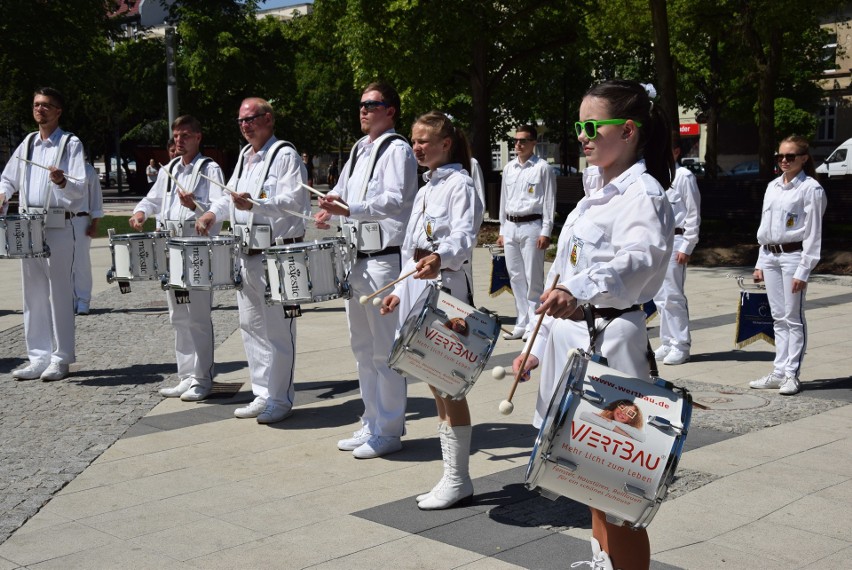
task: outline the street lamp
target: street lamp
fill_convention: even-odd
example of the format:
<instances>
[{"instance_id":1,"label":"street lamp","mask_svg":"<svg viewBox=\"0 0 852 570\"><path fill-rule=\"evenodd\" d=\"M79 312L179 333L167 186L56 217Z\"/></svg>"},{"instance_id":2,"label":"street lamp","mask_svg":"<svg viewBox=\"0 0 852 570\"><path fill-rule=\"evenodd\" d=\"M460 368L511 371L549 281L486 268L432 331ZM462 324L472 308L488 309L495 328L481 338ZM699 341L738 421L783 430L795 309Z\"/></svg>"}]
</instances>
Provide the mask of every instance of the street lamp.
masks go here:
<instances>
[{"instance_id":1,"label":"street lamp","mask_svg":"<svg viewBox=\"0 0 852 570\"><path fill-rule=\"evenodd\" d=\"M177 77L175 51L175 28L169 25L165 30L166 65L167 77L167 91L168 115L169 125L172 125L177 116L178 109Z\"/></svg>"}]
</instances>

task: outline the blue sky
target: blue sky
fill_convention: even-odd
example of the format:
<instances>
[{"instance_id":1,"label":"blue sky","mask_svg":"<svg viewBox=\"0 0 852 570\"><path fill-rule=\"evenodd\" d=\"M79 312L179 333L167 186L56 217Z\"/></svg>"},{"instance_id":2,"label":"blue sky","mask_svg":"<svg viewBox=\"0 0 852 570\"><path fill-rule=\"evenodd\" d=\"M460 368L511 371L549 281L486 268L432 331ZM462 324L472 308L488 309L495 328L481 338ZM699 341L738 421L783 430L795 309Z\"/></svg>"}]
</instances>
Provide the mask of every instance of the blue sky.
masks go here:
<instances>
[{"instance_id":1,"label":"blue sky","mask_svg":"<svg viewBox=\"0 0 852 570\"><path fill-rule=\"evenodd\" d=\"M265 9L276 8L294 5L298 4L313 3L313 0L267 0L261 2L259 6L260 9Z\"/></svg>"}]
</instances>

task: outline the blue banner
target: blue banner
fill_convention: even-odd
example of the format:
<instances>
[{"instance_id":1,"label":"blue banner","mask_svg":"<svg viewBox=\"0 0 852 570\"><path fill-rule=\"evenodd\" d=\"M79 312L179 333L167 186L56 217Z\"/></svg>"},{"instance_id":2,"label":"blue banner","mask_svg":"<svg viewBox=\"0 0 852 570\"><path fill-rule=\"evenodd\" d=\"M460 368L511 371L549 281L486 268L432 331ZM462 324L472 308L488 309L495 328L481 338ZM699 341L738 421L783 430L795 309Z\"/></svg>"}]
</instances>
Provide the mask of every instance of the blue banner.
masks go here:
<instances>
[{"instance_id":1,"label":"blue banner","mask_svg":"<svg viewBox=\"0 0 852 570\"><path fill-rule=\"evenodd\" d=\"M737 315L736 328L735 347L739 349L759 340L764 340L774 346L774 321L772 317L767 294L760 292L741 291Z\"/></svg>"},{"instance_id":2,"label":"blue banner","mask_svg":"<svg viewBox=\"0 0 852 570\"><path fill-rule=\"evenodd\" d=\"M651 300L642 304L643 311L645 312L646 318L646 323L650 322L657 314L657 308L653 300Z\"/></svg>"},{"instance_id":3,"label":"blue banner","mask_svg":"<svg viewBox=\"0 0 852 570\"><path fill-rule=\"evenodd\" d=\"M504 254L498 254L492 253L492 265L491 278L489 292L490 296L495 297L505 291L512 292Z\"/></svg>"}]
</instances>

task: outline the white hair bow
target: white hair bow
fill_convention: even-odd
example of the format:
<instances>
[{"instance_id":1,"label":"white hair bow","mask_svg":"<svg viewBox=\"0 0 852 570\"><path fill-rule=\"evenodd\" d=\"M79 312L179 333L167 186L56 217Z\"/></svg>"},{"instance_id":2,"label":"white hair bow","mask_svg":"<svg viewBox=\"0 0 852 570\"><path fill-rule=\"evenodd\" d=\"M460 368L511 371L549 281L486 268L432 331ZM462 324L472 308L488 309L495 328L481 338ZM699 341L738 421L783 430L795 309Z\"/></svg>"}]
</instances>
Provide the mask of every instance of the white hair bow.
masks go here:
<instances>
[{"instance_id":1,"label":"white hair bow","mask_svg":"<svg viewBox=\"0 0 852 570\"><path fill-rule=\"evenodd\" d=\"M649 83L647 84L640 84L645 90L649 98L652 99L656 98L657 94L657 92L653 84Z\"/></svg>"}]
</instances>

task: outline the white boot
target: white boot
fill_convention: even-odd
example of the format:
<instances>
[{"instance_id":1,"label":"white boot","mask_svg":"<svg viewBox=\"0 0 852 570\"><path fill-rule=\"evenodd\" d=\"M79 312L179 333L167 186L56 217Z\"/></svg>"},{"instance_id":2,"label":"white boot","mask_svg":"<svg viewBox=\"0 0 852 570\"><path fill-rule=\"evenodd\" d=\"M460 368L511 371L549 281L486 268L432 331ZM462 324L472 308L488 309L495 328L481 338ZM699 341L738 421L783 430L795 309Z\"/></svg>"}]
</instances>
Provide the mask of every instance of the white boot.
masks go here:
<instances>
[{"instance_id":1,"label":"white boot","mask_svg":"<svg viewBox=\"0 0 852 570\"><path fill-rule=\"evenodd\" d=\"M444 430L447 424L443 421L438 424L438 430L440 442L444 469L442 477L436 485L428 492L417 496L415 500L419 503L432 495L436 491L445 484L448 471L448 465L447 458L449 455L447 444L447 439Z\"/></svg>"},{"instance_id":2,"label":"white boot","mask_svg":"<svg viewBox=\"0 0 852 570\"><path fill-rule=\"evenodd\" d=\"M473 496L473 485L469 475L469 463L472 426L461 426L451 427L446 424L441 429L446 439L446 451L443 451L446 465L446 475L441 486L433 491L430 496L417 504L421 510L434 510L445 509L457 504L470 502Z\"/></svg>"},{"instance_id":3,"label":"white boot","mask_svg":"<svg viewBox=\"0 0 852 570\"><path fill-rule=\"evenodd\" d=\"M614 570L612 563L609 556L606 552L602 551L598 540L592 537L591 542L593 553L593 561L579 561L572 564L570 568L575 568L586 565L594 569L603 570Z\"/></svg>"}]
</instances>

